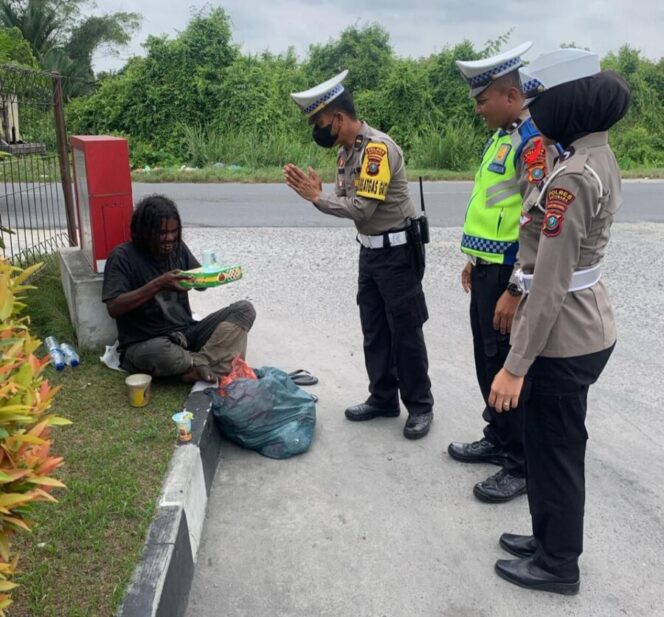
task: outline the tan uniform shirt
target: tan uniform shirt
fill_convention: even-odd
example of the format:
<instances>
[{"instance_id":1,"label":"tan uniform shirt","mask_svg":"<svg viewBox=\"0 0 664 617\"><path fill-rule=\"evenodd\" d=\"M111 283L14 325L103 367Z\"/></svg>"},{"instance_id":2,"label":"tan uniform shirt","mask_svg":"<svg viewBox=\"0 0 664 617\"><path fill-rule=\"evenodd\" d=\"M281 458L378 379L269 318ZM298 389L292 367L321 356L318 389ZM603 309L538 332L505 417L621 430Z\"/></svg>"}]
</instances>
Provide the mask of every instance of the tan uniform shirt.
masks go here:
<instances>
[{"instance_id":1,"label":"tan uniform shirt","mask_svg":"<svg viewBox=\"0 0 664 617\"><path fill-rule=\"evenodd\" d=\"M408 226L408 219L416 217L416 208L410 197L403 154L401 150L389 136L363 123L352 149L340 148L337 160L337 179L334 193L321 196L318 202L314 204L320 211L339 217L353 219L359 234L376 235L392 230L403 229Z\"/></svg>"},{"instance_id":2,"label":"tan uniform shirt","mask_svg":"<svg viewBox=\"0 0 664 617\"><path fill-rule=\"evenodd\" d=\"M620 175L616 160L608 144L606 131L589 135L577 140L569 151L560 157L551 171L552 181L543 187L543 195L531 194L524 206L521 222L519 261L524 272L533 274L532 286L519 305L512 328L511 341L512 347L504 366L513 375L524 376L538 356L565 358L594 353L610 347L616 340L615 322L607 291L602 280L591 287L577 292L568 292L574 270L590 268L602 260L609 237L614 215L622 203ZM596 172L602 184L602 194L598 182L586 165ZM538 201L545 205L546 213L538 209ZM553 176L561 166L565 169Z\"/></svg>"}]
</instances>

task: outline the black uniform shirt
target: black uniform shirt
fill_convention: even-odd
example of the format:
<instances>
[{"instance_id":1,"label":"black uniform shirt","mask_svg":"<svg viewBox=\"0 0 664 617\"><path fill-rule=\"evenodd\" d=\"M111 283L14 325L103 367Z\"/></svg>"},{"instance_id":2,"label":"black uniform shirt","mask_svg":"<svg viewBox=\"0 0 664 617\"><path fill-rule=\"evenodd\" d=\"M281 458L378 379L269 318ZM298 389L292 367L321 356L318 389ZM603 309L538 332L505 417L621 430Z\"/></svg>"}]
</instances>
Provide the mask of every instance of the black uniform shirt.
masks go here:
<instances>
[{"instance_id":1,"label":"black uniform shirt","mask_svg":"<svg viewBox=\"0 0 664 617\"><path fill-rule=\"evenodd\" d=\"M111 253L105 265L102 301L107 302L123 294L137 289L166 272L177 269L184 270L192 269L201 266L186 245L182 242L180 254L170 254L158 259L154 259L140 252L130 241L116 247ZM116 319L120 350L124 350L130 345L184 329L194 322L189 303L188 294L174 291L161 291L141 306Z\"/></svg>"}]
</instances>

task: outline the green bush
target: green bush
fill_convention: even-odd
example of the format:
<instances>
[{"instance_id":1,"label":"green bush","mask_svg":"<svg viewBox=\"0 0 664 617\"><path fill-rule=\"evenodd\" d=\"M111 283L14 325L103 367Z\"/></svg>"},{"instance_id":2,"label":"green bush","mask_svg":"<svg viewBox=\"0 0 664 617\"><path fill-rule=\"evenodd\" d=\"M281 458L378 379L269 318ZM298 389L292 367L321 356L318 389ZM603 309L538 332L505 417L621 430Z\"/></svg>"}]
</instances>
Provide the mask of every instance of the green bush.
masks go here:
<instances>
[{"instance_id":1,"label":"green bush","mask_svg":"<svg viewBox=\"0 0 664 617\"><path fill-rule=\"evenodd\" d=\"M30 513L35 503L57 501L50 493L56 487L65 486L51 474L63 463L62 458L52 456L50 449L52 442L50 432L52 427L71 423L50 410L53 399L59 388L53 388L42 374L49 361L48 356L41 358L35 355L41 342L32 336L29 327L29 318L22 313L26 307L23 301L27 287L24 282L41 266L35 265L23 271L0 258L0 346L2 350L0 357L0 616L4 617L6 608L12 603L11 592L18 585L12 581L19 557L11 543L16 532L30 532L32 525Z\"/></svg>"},{"instance_id":2,"label":"green bush","mask_svg":"<svg viewBox=\"0 0 664 617\"><path fill-rule=\"evenodd\" d=\"M473 124L467 121L456 123L449 121L439 129L432 127L419 133L413 140L408 161L409 165L422 169L447 169L455 171L463 171L471 169L477 165L483 141L486 141L486 131L482 132L477 131Z\"/></svg>"},{"instance_id":3,"label":"green bush","mask_svg":"<svg viewBox=\"0 0 664 617\"><path fill-rule=\"evenodd\" d=\"M187 163L198 166L219 162L249 166L279 166L289 161L318 166L332 162L332 155L314 146L308 125L288 95L292 92L304 89L345 68L351 69L346 85L352 90L360 117L389 134L401 145L409 162L420 167L465 170L475 166L488 130L474 112L474 104L454 62L459 59L476 59L495 52L509 40L510 32L477 49L468 40L421 59L397 58L391 46L388 33L379 24L355 25L343 31L338 39L310 46L308 57L300 63L291 48L282 54L245 55L232 43L230 22L222 8L195 15L186 29L176 37L148 37L146 58L132 58L118 74L104 76L93 95L73 101L67 109L70 132L129 135L133 166ZM611 134L616 153L624 166L661 165L664 144L664 60L656 62L643 58L637 50L627 46L603 58L603 65L622 74L632 88L633 100L629 114Z\"/></svg>"}]
</instances>

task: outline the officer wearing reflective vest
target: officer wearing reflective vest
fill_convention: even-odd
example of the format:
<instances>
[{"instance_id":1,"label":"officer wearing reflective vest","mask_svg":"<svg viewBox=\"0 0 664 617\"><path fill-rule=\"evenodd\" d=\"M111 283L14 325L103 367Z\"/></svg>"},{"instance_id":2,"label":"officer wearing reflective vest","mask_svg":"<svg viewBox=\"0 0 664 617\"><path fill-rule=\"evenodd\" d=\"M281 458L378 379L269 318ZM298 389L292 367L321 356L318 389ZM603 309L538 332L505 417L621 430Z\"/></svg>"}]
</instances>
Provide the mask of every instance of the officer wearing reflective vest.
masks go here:
<instances>
[{"instance_id":1,"label":"officer wearing reflective vest","mask_svg":"<svg viewBox=\"0 0 664 617\"><path fill-rule=\"evenodd\" d=\"M541 190L525 201L519 251L520 270L517 275L525 294L514 318L509 355L491 387L489 404L507 417L518 404L525 414L525 448L532 533L527 535L504 533L498 542L518 559L498 560L495 571L507 581L525 588L568 594L577 594L580 585L579 558L583 549L585 486L584 460L588 435L585 425L589 387L598 380L616 344L616 327L607 288L601 274L601 262L607 248L613 219L622 202L620 171L608 141L608 130L625 115L631 98L626 82L612 71L601 71L598 55L584 50L562 49L540 57L519 71L532 117L543 137L566 149L556 160Z\"/></svg>"},{"instance_id":2,"label":"officer wearing reflective vest","mask_svg":"<svg viewBox=\"0 0 664 617\"><path fill-rule=\"evenodd\" d=\"M500 471L474 486L474 494L480 500L492 503L506 502L526 492L523 445L523 415L518 408L508 415L496 413L488 404L491 382L508 355L511 323L522 293L513 275L516 263L522 202L545 180L547 151L527 111L523 111L524 98L520 86L518 70L523 64L522 55L530 49L532 42L527 42L511 50L480 61L458 61L457 65L475 100L476 110L495 132L487 142L468 205L460 248L468 257L468 262L462 272L462 284L465 291L471 291L470 314L477 378L484 401L483 417L486 422L483 439L470 443L452 442L447 450L451 457L462 462L482 462L502 465Z\"/></svg>"},{"instance_id":3,"label":"officer wearing reflective vest","mask_svg":"<svg viewBox=\"0 0 664 617\"><path fill-rule=\"evenodd\" d=\"M342 83L348 72L344 71L333 78L309 90L290 95L312 125L312 137L322 148L338 146L336 187L332 194L324 194L319 175L311 167L305 172L291 163L284 167L285 181L298 194L324 213L354 220L360 245L358 291L357 297L364 340L364 350L370 395L366 402L346 408L345 415L351 421L366 421L380 416L395 417L400 414L399 395L409 414L403 431L406 438L415 439L427 435L433 418L433 400L428 372L428 359L423 330L428 314L422 284L424 270L423 251L415 206L410 196L402 151L389 136L369 126L357 117L351 94L344 87Z\"/></svg>"}]
</instances>

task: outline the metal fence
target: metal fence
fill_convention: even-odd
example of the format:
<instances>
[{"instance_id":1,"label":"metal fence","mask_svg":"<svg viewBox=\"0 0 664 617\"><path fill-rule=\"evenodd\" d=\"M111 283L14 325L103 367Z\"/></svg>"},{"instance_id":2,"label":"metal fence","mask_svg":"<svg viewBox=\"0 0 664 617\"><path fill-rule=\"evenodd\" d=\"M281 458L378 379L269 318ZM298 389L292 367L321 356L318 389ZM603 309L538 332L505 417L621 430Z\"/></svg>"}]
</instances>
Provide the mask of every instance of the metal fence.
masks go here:
<instances>
[{"instance_id":1,"label":"metal fence","mask_svg":"<svg viewBox=\"0 0 664 617\"><path fill-rule=\"evenodd\" d=\"M9 65L0 65L0 234L0 255L19 265L24 265L54 251L59 247L77 244L71 174L68 161L61 78L58 74L33 71Z\"/></svg>"}]
</instances>

